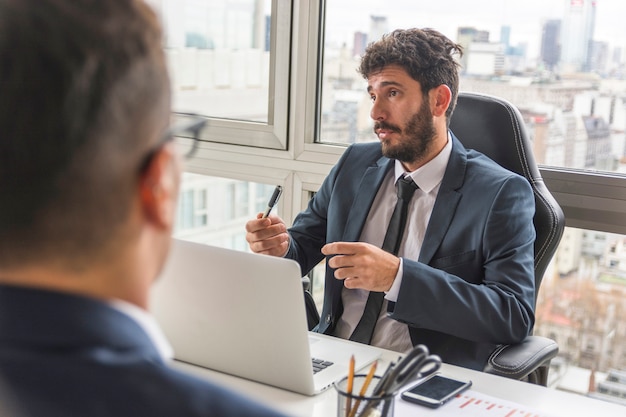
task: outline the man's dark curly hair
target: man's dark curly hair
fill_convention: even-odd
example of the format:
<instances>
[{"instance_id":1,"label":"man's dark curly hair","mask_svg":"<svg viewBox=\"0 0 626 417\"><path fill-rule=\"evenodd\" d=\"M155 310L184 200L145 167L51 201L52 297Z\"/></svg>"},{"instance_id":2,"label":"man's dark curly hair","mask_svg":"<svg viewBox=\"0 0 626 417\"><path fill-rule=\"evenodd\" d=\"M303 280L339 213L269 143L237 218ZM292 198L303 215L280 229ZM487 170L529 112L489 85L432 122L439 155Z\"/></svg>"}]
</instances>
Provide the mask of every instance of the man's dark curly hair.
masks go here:
<instances>
[{"instance_id":1,"label":"man's dark curly hair","mask_svg":"<svg viewBox=\"0 0 626 417\"><path fill-rule=\"evenodd\" d=\"M443 84L447 85L452 92L451 102L446 112L448 121L456 104L459 86L458 63L454 57L457 52L460 58L463 53L462 47L452 41L436 30L427 28L423 29L414 28L405 30L399 29L384 35L379 41L369 44L362 58L358 71L366 79L390 65L396 65L404 68L411 77L420 83L423 94L427 95L431 89Z\"/></svg>"}]
</instances>

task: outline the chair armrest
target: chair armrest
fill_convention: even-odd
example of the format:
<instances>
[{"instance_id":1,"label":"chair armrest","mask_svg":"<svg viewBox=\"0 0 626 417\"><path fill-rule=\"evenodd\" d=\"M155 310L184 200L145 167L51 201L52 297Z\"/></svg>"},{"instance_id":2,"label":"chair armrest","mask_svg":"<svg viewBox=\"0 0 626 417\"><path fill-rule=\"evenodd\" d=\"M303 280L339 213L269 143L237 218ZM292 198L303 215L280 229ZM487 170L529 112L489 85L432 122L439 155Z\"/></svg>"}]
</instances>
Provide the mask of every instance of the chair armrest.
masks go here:
<instances>
[{"instance_id":1,"label":"chair armrest","mask_svg":"<svg viewBox=\"0 0 626 417\"><path fill-rule=\"evenodd\" d=\"M558 346L556 342L550 339L539 336L528 336L525 340L518 344L510 345L500 345L489 357L485 372L514 379L521 380L525 378L542 366L548 366L551 359L557 355L558 351ZM545 375L547 379L547 371Z\"/></svg>"},{"instance_id":2,"label":"chair armrest","mask_svg":"<svg viewBox=\"0 0 626 417\"><path fill-rule=\"evenodd\" d=\"M305 309L306 313L308 330L310 331L314 329L319 323L320 317L315 301L311 293L310 284L310 280L308 276L304 276L302 279L302 283L305 302Z\"/></svg>"}]
</instances>

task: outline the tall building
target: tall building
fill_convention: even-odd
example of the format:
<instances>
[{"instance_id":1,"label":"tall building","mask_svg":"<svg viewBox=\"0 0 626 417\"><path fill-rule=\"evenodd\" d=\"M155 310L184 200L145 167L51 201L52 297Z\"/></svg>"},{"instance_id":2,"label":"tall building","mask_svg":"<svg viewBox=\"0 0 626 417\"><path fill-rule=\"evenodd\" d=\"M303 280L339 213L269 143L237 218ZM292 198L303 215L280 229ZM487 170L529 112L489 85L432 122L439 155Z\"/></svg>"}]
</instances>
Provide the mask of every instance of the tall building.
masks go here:
<instances>
[{"instance_id":1,"label":"tall building","mask_svg":"<svg viewBox=\"0 0 626 417\"><path fill-rule=\"evenodd\" d=\"M460 60L461 67L463 72L466 72L467 66L467 51L471 42L473 42L476 35L477 30L472 27L459 27L457 30L457 43L462 46L464 51L463 55Z\"/></svg>"},{"instance_id":2,"label":"tall building","mask_svg":"<svg viewBox=\"0 0 626 417\"><path fill-rule=\"evenodd\" d=\"M370 42L378 41L383 35L389 31L388 24L388 20L386 16L382 16L370 15L370 29L368 38Z\"/></svg>"},{"instance_id":3,"label":"tall building","mask_svg":"<svg viewBox=\"0 0 626 417\"><path fill-rule=\"evenodd\" d=\"M513 52L510 43L511 27L507 25L505 25L500 27L500 43L504 45L506 55L510 54Z\"/></svg>"},{"instance_id":4,"label":"tall building","mask_svg":"<svg viewBox=\"0 0 626 417\"><path fill-rule=\"evenodd\" d=\"M583 116L583 121L587 132L588 140L585 161L585 168L612 171L615 169L613 165L613 156L611 152L611 144L610 127L603 118L595 116Z\"/></svg>"},{"instance_id":5,"label":"tall building","mask_svg":"<svg viewBox=\"0 0 626 417\"><path fill-rule=\"evenodd\" d=\"M618 66L623 63L622 62L623 48L621 47L615 47L613 50L611 57L611 65Z\"/></svg>"},{"instance_id":6,"label":"tall building","mask_svg":"<svg viewBox=\"0 0 626 417\"><path fill-rule=\"evenodd\" d=\"M560 38L561 24L561 20L548 20L543 23L542 30L540 57L541 61L548 70L554 70L557 65L558 65L561 53L561 42Z\"/></svg>"},{"instance_id":7,"label":"tall building","mask_svg":"<svg viewBox=\"0 0 626 417\"><path fill-rule=\"evenodd\" d=\"M568 72L579 71L588 71L590 66L590 51L593 39L595 25L596 5L596 0L565 0L565 8L562 37L562 50L561 61L564 71Z\"/></svg>"},{"instance_id":8,"label":"tall building","mask_svg":"<svg viewBox=\"0 0 626 417\"><path fill-rule=\"evenodd\" d=\"M465 74L473 76L478 76L487 77L504 75L504 46L500 43L476 42L471 42L465 50L467 57L466 61Z\"/></svg>"},{"instance_id":9,"label":"tall building","mask_svg":"<svg viewBox=\"0 0 626 417\"><path fill-rule=\"evenodd\" d=\"M464 51L463 55L460 60L461 67L463 72L467 73L470 44L475 43L489 43L489 31L479 30L473 27L459 27L457 30L457 43L462 46Z\"/></svg>"},{"instance_id":10,"label":"tall building","mask_svg":"<svg viewBox=\"0 0 626 417\"><path fill-rule=\"evenodd\" d=\"M589 65L588 70L602 74L604 74L607 72L609 61L609 44L606 42L596 41L592 41L589 58Z\"/></svg>"},{"instance_id":11,"label":"tall building","mask_svg":"<svg viewBox=\"0 0 626 417\"><path fill-rule=\"evenodd\" d=\"M368 37L366 33L359 31L354 33L353 49L352 54L355 58L356 57L362 56L366 48L368 41Z\"/></svg>"}]
</instances>

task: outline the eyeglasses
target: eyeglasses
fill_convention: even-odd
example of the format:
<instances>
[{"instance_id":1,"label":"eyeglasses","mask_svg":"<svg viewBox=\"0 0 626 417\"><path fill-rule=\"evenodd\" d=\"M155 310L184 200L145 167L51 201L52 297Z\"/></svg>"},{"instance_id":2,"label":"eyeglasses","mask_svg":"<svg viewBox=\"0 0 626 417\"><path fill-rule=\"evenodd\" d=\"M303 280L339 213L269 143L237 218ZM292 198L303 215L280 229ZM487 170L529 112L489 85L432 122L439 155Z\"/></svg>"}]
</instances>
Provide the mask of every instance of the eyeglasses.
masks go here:
<instances>
[{"instance_id":1,"label":"eyeglasses","mask_svg":"<svg viewBox=\"0 0 626 417\"><path fill-rule=\"evenodd\" d=\"M208 124L208 120L200 115L189 113L177 113L176 116L184 116L186 120L171 125L163 134L155 146L142 161L140 172L146 171L145 170L158 150L167 143L177 137L187 138L180 143L181 154L184 159L190 159L196 152L198 148L200 131Z\"/></svg>"},{"instance_id":2,"label":"eyeglasses","mask_svg":"<svg viewBox=\"0 0 626 417\"><path fill-rule=\"evenodd\" d=\"M188 119L174 124L165 131L159 142L161 145L166 143L176 137L183 137L191 140L187 142L188 146L181 147L183 158L188 159L192 157L196 152L198 148L200 131L207 125L208 121L207 119L199 115L191 113L177 113L176 116L183 116Z\"/></svg>"}]
</instances>

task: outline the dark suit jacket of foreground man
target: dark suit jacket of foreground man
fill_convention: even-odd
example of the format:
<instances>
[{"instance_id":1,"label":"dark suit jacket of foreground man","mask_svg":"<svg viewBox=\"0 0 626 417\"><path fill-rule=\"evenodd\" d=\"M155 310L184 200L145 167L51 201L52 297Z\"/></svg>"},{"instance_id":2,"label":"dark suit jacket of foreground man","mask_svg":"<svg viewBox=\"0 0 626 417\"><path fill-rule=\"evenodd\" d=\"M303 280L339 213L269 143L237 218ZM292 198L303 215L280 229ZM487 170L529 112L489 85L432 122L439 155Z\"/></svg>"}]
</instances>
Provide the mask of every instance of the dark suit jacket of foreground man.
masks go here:
<instances>
[{"instance_id":1,"label":"dark suit jacket of foreground man","mask_svg":"<svg viewBox=\"0 0 626 417\"><path fill-rule=\"evenodd\" d=\"M391 317L408 325L412 344L424 344L446 362L483 371L489 355L498 344L521 342L529 333L534 323L534 261L533 248L535 233L532 221L534 213L534 198L528 182L522 177L504 169L482 154L465 148L453 134L452 150L425 236L419 259L404 259L402 284ZM289 231L292 238L287 256L299 262L304 274L323 259L320 249L325 243L340 241L353 242L358 241L372 203L388 170L393 169L394 161L382 156L380 142L353 145L347 149L306 209L295 220ZM327 268L323 309L317 331L331 335L343 310L341 296L343 281L334 278L332 269ZM469 286L463 280L476 285Z\"/></svg>"},{"instance_id":2,"label":"dark suit jacket of foreground man","mask_svg":"<svg viewBox=\"0 0 626 417\"><path fill-rule=\"evenodd\" d=\"M274 417L279 415L230 391L178 371L166 365L148 336L134 320L104 303L90 298L48 291L0 285L0 368L4 379L9 381L7 396L19 399L20 417L87 417L110 416L124 417L243 416L248 415Z\"/></svg>"}]
</instances>

